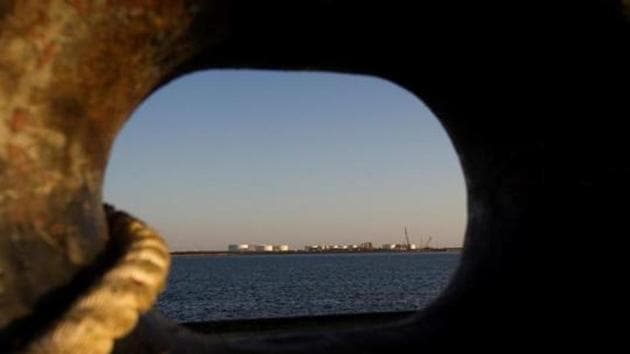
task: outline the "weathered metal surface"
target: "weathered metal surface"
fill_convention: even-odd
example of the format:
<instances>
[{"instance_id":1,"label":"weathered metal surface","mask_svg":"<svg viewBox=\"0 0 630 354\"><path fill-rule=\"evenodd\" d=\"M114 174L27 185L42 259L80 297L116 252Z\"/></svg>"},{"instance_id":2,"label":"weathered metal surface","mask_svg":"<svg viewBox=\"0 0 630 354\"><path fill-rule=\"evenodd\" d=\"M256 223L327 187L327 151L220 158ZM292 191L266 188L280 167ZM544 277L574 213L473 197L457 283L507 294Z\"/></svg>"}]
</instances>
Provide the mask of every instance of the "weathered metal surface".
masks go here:
<instances>
[{"instance_id":1,"label":"weathered metal surface","mask_svg":"<svg viewBox=\"0 0 630 354\"><path fill-rule=\"evenodd\" d=\"M101 193L104 171L110 147L117 132L136 106L156 85L167 70L187 55L188 48L178 45L190 23L193 9L181 1L2 1L0 9L0 194L0 268L3 274L0 280L0 329L13 319L27 314L37 299L49 290L67 283L79 268L91 262L102 249L107 239L107 232L102 209Z\"/></svg>"}]
</instances>

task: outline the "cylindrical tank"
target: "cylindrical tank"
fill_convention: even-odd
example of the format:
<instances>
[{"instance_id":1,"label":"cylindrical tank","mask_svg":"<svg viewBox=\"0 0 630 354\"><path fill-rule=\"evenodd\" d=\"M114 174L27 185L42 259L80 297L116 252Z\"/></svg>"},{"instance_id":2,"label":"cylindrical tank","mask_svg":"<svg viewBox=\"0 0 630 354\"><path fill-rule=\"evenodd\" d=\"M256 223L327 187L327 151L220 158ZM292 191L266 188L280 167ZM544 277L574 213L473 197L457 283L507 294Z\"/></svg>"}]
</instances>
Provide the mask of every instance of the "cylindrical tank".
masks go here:
<instances>
[{"instance_id":1,"label":"cylindrical tank","mask_svg":"<svg viewBox=\"0 0 630 354\"><path fill-rule=\"evenodd\" d=\"M268 252L273 251L273 246L271 245L258 245L254 247L257 252Z\"/></svg>"},{"instance_id":2,"label":"cylindrical tank","mask_svg":"<svg viewBox=\"0 0 630 354\"><path fill-rule=\"evenodd\" d=\"M289 250L289 246L287 245L277 245L273 246L273 248L274 251L285 252Z\"/></svg>"},{"instance_id":3,"label":"cylindrical tank","mask_svg":"<svg viewBox=\"0 0 630 354\"><path fill-rule=\"evenodd\" d=\"M249 250L249 245L245 244L230 244L228 247L228 251L231 252L240 252Z\"/></svg>"}]
</instances>

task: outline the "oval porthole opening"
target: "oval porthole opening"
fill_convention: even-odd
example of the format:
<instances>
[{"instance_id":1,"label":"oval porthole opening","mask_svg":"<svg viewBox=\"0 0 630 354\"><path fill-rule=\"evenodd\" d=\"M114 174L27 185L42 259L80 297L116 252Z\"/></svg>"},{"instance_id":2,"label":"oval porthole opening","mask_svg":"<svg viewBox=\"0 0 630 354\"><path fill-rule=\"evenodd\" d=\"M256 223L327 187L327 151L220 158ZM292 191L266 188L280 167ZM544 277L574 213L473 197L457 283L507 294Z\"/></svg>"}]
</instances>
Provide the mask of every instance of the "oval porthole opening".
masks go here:
<instances>
[{"instance_id":1,"label":"oval porthole opening","mask_svg":"<svg viewBox=\"0 0 630 354\"><path fill-rule=\"evenodd\" d=\"M388 81L364 76L322 73L286 73L251 71L205 71L181 77L153 93L136 111L116 141L107 173L104 199L137 216L161 232L174 254L169 284L156 307L177 322L200 322L309 316L416 311L425 307L442 292L457 267L466 223L466 207L464 179L454 149L442 126L418 98Z\"/></svg>"}]
</instances>

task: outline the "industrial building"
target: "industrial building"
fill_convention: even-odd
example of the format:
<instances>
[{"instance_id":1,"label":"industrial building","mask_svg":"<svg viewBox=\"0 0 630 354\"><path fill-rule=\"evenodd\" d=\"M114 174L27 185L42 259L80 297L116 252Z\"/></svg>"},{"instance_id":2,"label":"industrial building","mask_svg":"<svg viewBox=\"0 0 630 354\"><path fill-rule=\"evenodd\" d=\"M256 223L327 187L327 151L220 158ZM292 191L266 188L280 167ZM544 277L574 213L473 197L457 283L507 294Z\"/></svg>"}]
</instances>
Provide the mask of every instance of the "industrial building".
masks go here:
<instances>
[{"instance_id":1,"label":"industrial building","mask_svg":"<svg viewBox=\"0 0 630 354\"><path fill-rule=\"evenodd\" d=\"M384 250L415 250L417 249L417 245L413 244L403 244L385 243L387 244L383 244L381 248Z\"/></svg>"},{"instance_id":2,"label":"industrial building","mask_svg":"<svg viewBox=\"0 0 630 354\"><path fill-rule=\"evenodd\" d=\"M230 244L228 247L228 251L231 252L244 252L250 250L250 248L248 244Z\"/></svg>"},{"instance_id":3,"label":"industrial building","mask_svg":"<svg viewBox=\"0 0 630 354\"><path fill-rule=\"evenodd\" d=\"M258 252L269 252L273 251L273 247L272 245L268 245L265 244L261 245L256 245L255 247L255 251Z\"/></svg>"},{"instance_id":4,"label":"industrial building","mask_svg":"<svg viewBox=\"0 0 630 354\"><path fill-rule=\"evenodd\" d=\"M274 245L273 247L273 251L282 252L290 251L289 250L289 246L287 245Z\"/></svg>"},{"instance_id":5,"label":"industrial building","mask_svg":"<svg viewBox=\"0 0 630 354\"><path fill-rule=\"evenodd\" d=\"M290 249L289 245L283 244L279 245L259 244L261 245L238 244L229 244L228 247L228 252L288 252Z\"/></svg>"}]
</instances>

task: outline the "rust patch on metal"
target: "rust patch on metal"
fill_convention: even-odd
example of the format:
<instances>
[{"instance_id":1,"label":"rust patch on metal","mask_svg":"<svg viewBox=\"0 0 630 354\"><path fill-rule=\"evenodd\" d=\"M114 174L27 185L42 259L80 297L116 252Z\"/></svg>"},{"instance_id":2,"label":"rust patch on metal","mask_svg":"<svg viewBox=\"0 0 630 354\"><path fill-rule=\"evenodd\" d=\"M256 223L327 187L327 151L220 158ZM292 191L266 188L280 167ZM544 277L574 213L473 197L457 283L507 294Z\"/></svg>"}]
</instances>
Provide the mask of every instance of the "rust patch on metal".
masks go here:
<instances>
[{"instance_id":1,"label":"rust patch on metal","mask_svg":"<svg viewBox=\"0 0 630 354\"><path fill-rule=\"evenodd\" d=\"M41 69L42 67L51 62L55 54L58 49L58 45L54 42L50 42L45 45L37 64L37 69Z\"/></svg>"},{"instance_id":2,"label":"rust patch on metal","mask_svg":"<svg viewBox=\"0 0 630 354\"><path fill-rule=\"evenodd\" d=\"M67 0L70 5L78 12L78 14L82 16L86 15L90 12L91 8L91 2L88 0Z\"/></svg>"},{"instance_id":3,"label":"rust patch on metal","mask_svg":"<svg viewBox=\"0 0 630 354\"><path fill-rule=\"evenodd\" d=\"M33 22L28 33L28 37L33 40L40 42L44 41L46 37L46 33L44 29L45 25L49 23L49 18L45 12L41 10L36 11L37 17Z\"/></svg>"},{"instance_id":4,"label":"rust patch on metal","mask_svg":"<svg viewBox=\"0 0 630 354\"><path fill-rule=\"evenodd\" d=\"M27 111L22 108L16 108L14 111L9 124L12 131L15 133L22 131L28 125L31 118Z\"/></svg>"},{"instance_id":5,"label":"rust patch on metal","mask_svg":"<svg viewBox=\"0 0 630 354\"><path fill-rule=\"evenodd\" d=\"M31 161L26 151L23 147L12 143L7 143L7 149L10 163L12 161L12 167L15 168L18 173L23 175L30 172L30 166L27 164Z\"/></svg>"},{"instance_id":6,"label":"rust patch on metal","mask_svg":"<svg viewBox=\"0 0 630 354\"><path fill-rule=\"evenodd\" d=\"M62 224L58 223L54 223L50 228L49 230L50 234L53 238L61 238L64 234L66 230L66 227Z\"/></svg>"},{"instance_id":7,"label":"rust patch on metal","mask_svg":"<svg viewBox=\"0 0 630 354\"><path fill-rule=\"evenodd\" d=\"M15 206L9 211L8 215L9 217L7 221L11 223L19 225L20 224L25 224L28 220L28 214L26 208L23 206Z\"/></svg>"}]
</instances>

